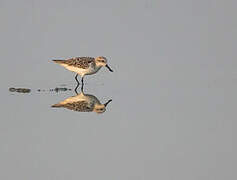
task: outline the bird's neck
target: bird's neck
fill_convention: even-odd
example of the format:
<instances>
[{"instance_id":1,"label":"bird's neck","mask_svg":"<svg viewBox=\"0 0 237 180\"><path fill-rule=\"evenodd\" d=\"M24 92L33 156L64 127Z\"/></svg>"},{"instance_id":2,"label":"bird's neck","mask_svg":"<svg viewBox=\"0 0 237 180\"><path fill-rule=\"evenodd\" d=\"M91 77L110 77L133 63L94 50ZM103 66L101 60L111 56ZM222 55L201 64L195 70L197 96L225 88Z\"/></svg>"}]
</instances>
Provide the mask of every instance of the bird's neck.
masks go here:
<instances>
[{"instance_id":1,"label":"bird's neck","mask_svg":"<svg viewBox=\"0 0 237 180\"><path fill-rule=\"evenodd\" d=\"M95 72L97 72L99 70L101 70L99 69L103 66L95 65Z\"/></svg>"}]
</instances>

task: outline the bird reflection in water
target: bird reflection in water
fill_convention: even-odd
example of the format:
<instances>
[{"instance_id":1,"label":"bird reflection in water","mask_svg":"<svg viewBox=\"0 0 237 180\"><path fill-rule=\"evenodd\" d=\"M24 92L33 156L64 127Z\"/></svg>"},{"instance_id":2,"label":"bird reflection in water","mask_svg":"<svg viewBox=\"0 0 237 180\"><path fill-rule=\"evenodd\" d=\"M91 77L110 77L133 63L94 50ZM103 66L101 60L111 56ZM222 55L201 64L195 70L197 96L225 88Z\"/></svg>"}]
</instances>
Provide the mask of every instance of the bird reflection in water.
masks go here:
<instances>
[{"instance_id":1,"label":"bird reflection in water","mask_svg":"<svg viewBox=\"0 0 237 180\"><path fill-rule=\"evenodd\" d=\"M113 100L111 99L104 104L101 104L99 100L93 95L88 94L84 94L83 89L83 85L82 85L80 94L77 92L78 86L79 88L79 84L78 82L76 89L75 87L75 91L77 95L75 96L70 97L58 103L51 106L51 107L56 108L64 108L75 111L82 112L89 112L104 113L106 110L106 106Z\"/></svg>"}]
</instances>

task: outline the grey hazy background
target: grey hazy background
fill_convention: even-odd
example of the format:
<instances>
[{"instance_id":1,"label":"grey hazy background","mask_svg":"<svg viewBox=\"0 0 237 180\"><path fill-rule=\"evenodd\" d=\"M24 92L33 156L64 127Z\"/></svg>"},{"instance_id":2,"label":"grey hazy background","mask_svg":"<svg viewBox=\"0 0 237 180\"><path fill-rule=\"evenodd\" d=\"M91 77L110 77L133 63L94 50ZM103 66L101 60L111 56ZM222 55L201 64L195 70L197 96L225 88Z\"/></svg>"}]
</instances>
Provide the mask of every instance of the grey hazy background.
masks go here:
<instances>
[{"instance_id":1,"label":"grey hazy background","mask_svg":"<svg viewBox=\"0 0 237 180\"><path fill-rule=\"evenodd\" d=\"M236 147L237 67L236 52L237 40L236 1L210 0L122 0L118 1L104 0L53 0L49 1L17 0L0 0L0 56L1 60L0 73L1 88L0 149L0 179L7 180L15 179L20 180L129 180L235 180L237 176L236 170L237 164ZM51 62L52 58L67 58L77 56L100 56L106 56L115 72L111 73L103 67L98 74L85 78L85 92L94 95L103 102L111 98L113 99L104 114L74 112L66 109L51 109L51 105L73 95L75 92L37 92L37 88L46 89L55 88L64 83L70 88L75 88L74 74ZM8 87L24 87L33 89L31 94L9 93Z\"/></svg>"}]
</instances>

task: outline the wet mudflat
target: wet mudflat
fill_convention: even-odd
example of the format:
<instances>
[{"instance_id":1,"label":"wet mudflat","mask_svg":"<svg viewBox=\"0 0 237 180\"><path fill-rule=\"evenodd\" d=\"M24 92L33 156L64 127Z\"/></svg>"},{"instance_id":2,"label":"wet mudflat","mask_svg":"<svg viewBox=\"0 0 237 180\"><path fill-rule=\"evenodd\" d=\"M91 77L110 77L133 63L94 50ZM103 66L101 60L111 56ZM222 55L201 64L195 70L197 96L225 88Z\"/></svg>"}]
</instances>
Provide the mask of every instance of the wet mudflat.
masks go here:
<instances>
[{"instance_id":1,"label":"wet mudflat","mask_svg":"<svg viewBox=\"0 0 237 180\"><path fill-rule=\"evenodd\" d=\"M219 1L212 4L206 1L122 1L115 2L99 1L62 1L38 2L25 0L17 2L0 1L1 28L0 35L1 58L0 75L1 86L0 151L0 179L37 180L93 179L110 180L145 180L198 179L209 180L236 179L236 124L237 88L235 20L235 2L224 3ZM51 59L62 59L79 56L106 56L114 73L103 67L97 74L85 77L82 95L81 84L76 91L75 74L54 64ZM87 98L86 103L80 99Z\"/></svg>"}]
</instances>

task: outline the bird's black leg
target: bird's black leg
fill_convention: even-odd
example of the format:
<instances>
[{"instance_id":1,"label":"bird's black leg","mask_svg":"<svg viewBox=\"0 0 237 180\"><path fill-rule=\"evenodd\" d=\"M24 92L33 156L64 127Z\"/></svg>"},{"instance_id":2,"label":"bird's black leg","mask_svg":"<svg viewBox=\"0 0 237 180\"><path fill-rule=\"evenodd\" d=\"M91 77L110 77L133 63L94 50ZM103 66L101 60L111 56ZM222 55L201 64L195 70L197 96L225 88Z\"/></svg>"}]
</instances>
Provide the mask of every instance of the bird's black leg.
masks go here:
<instances>
[{"instance_id":1,"label":"bird's black leg","mask_svg":"<svg viewBox=\"0 0 237 180\"><path fill-rule=\"evenodd\" d=\"M77 78L78 76L78 74L76 74L75 79L76 80L78 84L80 84Z\"/></svg>"},{"instance_id":2,"label":"bird's black leg","mask_svg":"<svg viewBox=\"0 0 237 180\"><path fill-rule=\"evenodd\" d=\"M78 73L75 77L76 82L77 80L77 85L75 89L75 93L78 94L77 89L78 88L80 84L77 78L78 77Z\"/></svg>"},{"instance_id":3,"label":"bird's black leg","mask_svg":"<svg viewBox=\"0 0 237 180\"><path fill-rule=\"evenodd\" d=\"M84 87L84 84L82 82L81 91L83 94L84 90L83 92Z\"/></svg>"},{"instance_id":4,"label":"bird's black leg","mask_svg":"<svg viewBox=\"0 0 237 180\"><path fill-rule=\"evenodd\" d=\"M81 91L83 94L84 82L84 77L82 77L81 82L82 86L81 87Z\"/></svg>"}]
</instances>

